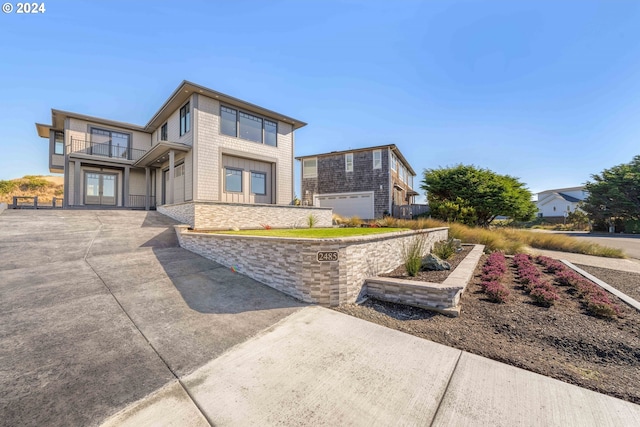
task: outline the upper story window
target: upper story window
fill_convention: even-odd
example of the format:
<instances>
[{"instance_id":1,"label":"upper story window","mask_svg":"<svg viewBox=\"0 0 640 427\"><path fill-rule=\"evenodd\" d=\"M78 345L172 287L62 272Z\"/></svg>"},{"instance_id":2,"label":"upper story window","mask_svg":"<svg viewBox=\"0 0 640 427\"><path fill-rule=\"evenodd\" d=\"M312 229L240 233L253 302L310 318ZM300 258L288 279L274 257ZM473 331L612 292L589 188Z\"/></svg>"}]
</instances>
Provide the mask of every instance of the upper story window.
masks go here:
<instances>
[{"instance_id":1,"label":"upper story window","mask_svg":"<svg viewBox=\"0 0 640 427\"><path fill-rule=\"evenodd\" d=\"M382 167L382 161L381 150L374 150L373 153L373 169L381 169Z\"/></svg>"},{"instance_id":2,"label":"upper story window","mask_svg":"<svg viewBox=\"0 0 640 427\"><path fill-rule=\"evenodd\" d=\"M277 146L277 122L225 106L221 106L220 113L221 122L220 127L221 134L240 138L254 142L272 146Z\"/></svg>"},{"instance_id":3,"label":"upper story window","mask_svg":"<svg viewBox=\"0 0 640 427\"><path fill-rule=\"evenodd\" d=\"M308 159L303 159L303 178L313 178L317 177L317 158L312 158Z\"/></svg>"},{"instance_id":4,"label":"upper story window","mask_svg":"<svg viewBox=\"0 0 640 427\"><path fill-rule=\"evenodd\" d=\"M126 159L130 159L130 134L95 128L91 128L91 138L90 153L96 155L121 158Z\"/></svg>"},{"instance_id":5,"label":"upper story window","mask_svg":"<svg viewBox=\"0 0 640 427\"><path fill-rule=\"evenodd\" d=\"M353 161L353 153L346 153L345 156L345 168L346 172L352 172L354 168Z\"/></svg>"},{"instance_id":6,"label":"upper story window","mask_svg":"<svg viewBox=\"0 0 640 427\"><path fill-rule=\"evenodd\" d=\"M392 153L391 156L391 168L393 171L397 171L397 159L395 155L395 154Z\"/></svg>"},{"instance_id":7,"label":"upper story window","mask_svg":"<svg viewBox=\"0 0 640 427\"><path fill-rule=\"evenodd\" d=\"M64 153L64 136L63 132L58 131L54 131L54 154L63 155Z\"/></svg>"},{"instance_id":8,"label":"upper story window","mask_svg":"<svg viewBox=\"0 0 640 427\"><path fill-rule=\"evenodd\" d=\"M182 136L190 131L190 102L187 102L180 110L180 136Z\"/></svg>"},{"instance_id":9,"label":"upper story window","mask_svg":"<svg viewBox=\"0 0 640 427\"><path fill-rule=\"evenodd\" d=\"M237 110L222 106L221 107L221 133L230 136L237 137Z\"/></svg>"},{"instance_id":10,"label":"upper story window","mask_svg":"<svg viewBox=\"0 0 640 427\"><path fill-rule=\"evenodd\" d=\"M271 146L277 146L277 123L266 119L264 121L264 143Z\"/></svg>"},{"instance_id":11,"label":"upper story window","mask_svg":"<svg viewBox=\"0 0 640 427\"><path fill-rule=\"evenodd\" d=\"M240 137L247 140L254 142L262 143L262 137L263 119L253 115L241 112L239 114L239 121Z\"/></svg>"},{"instance_id":12,"label":"upper story window","mask_svg":"<svg viewBox=\"0 0 640 427\"><path fill-rule=\"evenodd\" d=\"M398 163L398 171L399 179L403 182L405 182L405 174L406 172L404 167L402 164Z\"/></svg>"},{"instance_id":13,"label":"upper story window","mask_svg":"<svg viewBox=\"0 0 640 427\"><path fill-rule=\"evenodd\" d=\"M161 126L160 135L160 140L163 141L168 141L168 125L169 124L165 123Z\"/></svg>"}]
</instances>

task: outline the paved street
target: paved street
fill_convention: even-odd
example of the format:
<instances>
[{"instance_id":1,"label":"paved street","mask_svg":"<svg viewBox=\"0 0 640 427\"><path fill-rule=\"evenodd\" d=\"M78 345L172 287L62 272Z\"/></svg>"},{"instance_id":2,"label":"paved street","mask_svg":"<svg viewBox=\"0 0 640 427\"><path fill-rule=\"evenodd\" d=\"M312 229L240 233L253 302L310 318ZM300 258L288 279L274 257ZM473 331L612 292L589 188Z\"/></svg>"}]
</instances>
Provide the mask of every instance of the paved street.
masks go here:
<instances>
[{"instance_id":1,"label":"paved street","mask_svg":"<svg viewBox=\"0 0 640 427\"><path fill-rule=\"evenodd\" d=\"M572 233L566 233L576 238L589 241L603 245L624 250L629 257L636 259L640 259L640 235L620 234L592 234L580 232L574 232Z\"/></svg>"}]
</instances>

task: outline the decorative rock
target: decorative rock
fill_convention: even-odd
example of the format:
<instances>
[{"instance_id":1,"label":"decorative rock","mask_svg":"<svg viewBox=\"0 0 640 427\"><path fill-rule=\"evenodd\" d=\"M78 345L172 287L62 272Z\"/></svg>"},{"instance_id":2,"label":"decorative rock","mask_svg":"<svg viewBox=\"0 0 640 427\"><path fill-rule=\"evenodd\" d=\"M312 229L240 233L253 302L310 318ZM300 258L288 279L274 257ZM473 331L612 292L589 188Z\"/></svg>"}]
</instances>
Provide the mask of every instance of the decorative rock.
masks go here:
<instances>
[{"instance_id":1,"label":"decorative rock","mask_svg":"<svg viewBox=\"0 0 640 427\"><path fill-rule=\"evenodd\" d=\"M452 239L455 249L456 247L456 252L458 253L462 251L461 240L459 239Z\"/></svg>"},{"instance_id":2,"label":"decorative rock","mask_svg":"<svg viewBox=\"0 0 640 427\"><path fill-rule=\"evenodd\" d=\"M422 270L437 271L450 270L451 266L448 262L441 259L435 255L429 254L422 259L421 268Z\"/></svg>"}]
</instances>

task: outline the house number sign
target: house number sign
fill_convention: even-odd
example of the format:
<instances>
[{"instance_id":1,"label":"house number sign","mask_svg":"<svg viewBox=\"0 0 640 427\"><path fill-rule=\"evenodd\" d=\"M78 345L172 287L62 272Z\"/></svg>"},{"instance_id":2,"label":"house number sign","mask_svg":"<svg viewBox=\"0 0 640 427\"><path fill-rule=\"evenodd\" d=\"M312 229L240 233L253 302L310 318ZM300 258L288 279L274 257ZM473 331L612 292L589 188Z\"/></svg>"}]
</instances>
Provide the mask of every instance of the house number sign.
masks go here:
<instances>
[{"instance_id":1,"label":"house number sign","mask_svg":"<svg viewBox=\"0 0 640 427\"><path fill-rule=\"evenodd\" d=\"M338 261L338 251L320 251L318 252L317 253L317 261L320 262L331 262Z\"/></svg>"}]
</instances>

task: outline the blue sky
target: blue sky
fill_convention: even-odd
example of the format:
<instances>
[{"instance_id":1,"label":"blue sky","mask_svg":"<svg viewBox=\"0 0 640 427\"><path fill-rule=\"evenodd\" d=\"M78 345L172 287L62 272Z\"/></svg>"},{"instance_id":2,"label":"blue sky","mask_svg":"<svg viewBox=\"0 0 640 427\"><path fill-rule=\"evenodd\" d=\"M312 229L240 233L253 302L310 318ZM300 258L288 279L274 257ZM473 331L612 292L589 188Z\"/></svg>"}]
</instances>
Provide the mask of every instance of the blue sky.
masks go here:
<instances>
[{"instance_id":1,"label":"blue sky","mask_svg":"<svg viewBox=\"0 0 640 427\"><path fill-rule=\"evenodd\" d=\"M37 15L0 14L0 147L0 179L16 178L26 174L48 174L47 142L37 136L34 122L50 123L52 108L144 125L182 80L186 79L310 123L296 134L296 155L395 143L419 174L425 169L464 163L519 177L533 192L581 184L605 168L630 161L640 150L640 2L634 1L267 1L45 1L46 13Z\"/></svg>"}]
</instances>

